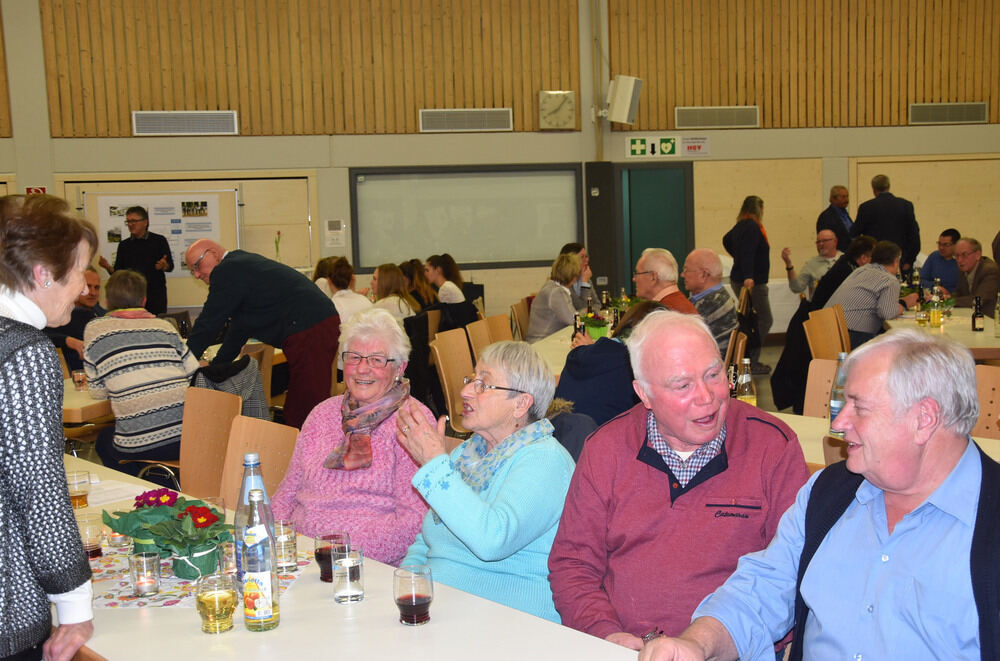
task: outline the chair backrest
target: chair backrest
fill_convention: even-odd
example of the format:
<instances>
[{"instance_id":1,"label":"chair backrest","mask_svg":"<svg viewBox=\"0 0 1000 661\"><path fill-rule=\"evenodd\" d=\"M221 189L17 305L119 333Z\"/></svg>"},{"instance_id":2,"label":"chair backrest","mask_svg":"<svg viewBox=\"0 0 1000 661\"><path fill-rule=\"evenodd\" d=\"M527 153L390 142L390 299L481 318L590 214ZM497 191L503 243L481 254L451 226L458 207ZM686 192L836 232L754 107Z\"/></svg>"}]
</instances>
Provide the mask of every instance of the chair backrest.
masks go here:
<instances>
[{"instance_id":1,"label":"chair backrest","mask_svg":"<svg viewBox=\"0 0 1000 661\"><path fill-rule=\"evenodd\" d=\"M514 327L517 331L518 339L523 340L526 338L530 318L529 315L529 307L527 297L517 302L511 306L511 317Z\"/></svg>"},{"instance_id":2,"label":"chair backrest","mask_svg":"<svg viewBox=\"0 0 1000 661\"><path fill-rule=\"evenodd\" d=\"M240 415L234 418L228 440L228 444L223 467L220 494L225 500L227 508L235 510L238 504L240 487L243 473L242 462L244 454L248 452L256 452L260 455L262 476L269 496L273 496L284 476L293 453L299 429L281 424Z\"/></svg>"},{"instance_id":3,"label":"chair backrest","mask_svg":"<svg viewBox=\"0 0 1000 661\"><path fill-rule=\"evenodd\" d=\"M61 366L63 377L64 379L68 379L71 375L65 357L61 348L56 348L57 355Z\"/></svg>"},{"instance_id":4,"label":"chair backrest","mask_svg":"<svg viewBox=\"0 0 1000 661\"><path fill-rule=\"evenodd\" d=\"M510 341L514 339L512 330L510 316L499 314L488 317L486 320L489 326L491 343L502 341Z\"/></svg>"},{"instance_id":5,"label":"chair backrest","mask_svg":"<svg viewBox=\"0 0 1000 661\"><path fill-rule=\"evenodd\" d=\"M271 386L274 354L274 346L263 343L245 344L240 354L251 356L257 361L260 372L262 385L266 402L269 408L272 404Z\"/></svg>"},{"instance_id":6,"label":"chair backrest","mask_svg":"<svg viewBox=\"0 0 1000 661\"><path fill-rule=\"evenodd\" d=\"M427 310L428 337L428 341L432 340L436 337L440 324L442 312L439 306L438 308Z\"/></svg>"},{"instance_id":7,"label":"chair backrest","mask_svg":"<svg viewBox=\"0 0 1000 661\"><path fill-rule=\"evenodd\" d=\"M825 359L836 360L842 348L839 332L835 321L832 317L811 318L803 321L803 327L812 357Z\"/></svg>"},{"instance_id":8,"label":"chair backrest","mask_svg":"<svg viewBox=\"0 0 1000 661\"><path fill-rule=\"evenodd\" d=\"M214 497L219 495L220 482L233 419L240 414L243 400L236 394L191 386L186 390L181 434L180 455L181 486L184 492L199 497Z\"/></svg>"},{"instance_id":9,"label":"chair backrest","mask_svg":"<svg viewBox=\"0 0 1000 661\"><path fill-rule=\"evenodd\" d=\"M836 377L837 360L813 358L809 364L806 388L804 397L803 414L807 416L829 418L829 400L833 382Z\"/></svg>"},{"instance_id":10,"label":"chair backrest","mask_svg":"<svg viewBox=\"0 0 1000 661\"><path fill-rule=\"evenodd\" d=\"M750 290L745 287L741 287L737 305L737 310L738 314L745 315L749 314L750 304Z\"/></svg>"},{"instance_id":11,"label":"chair backrest","mask_svg":"<svg viewBox=\"0 0 1000 661\"><path fill-rule=\"evenodd\" d=\"M988 365L977 365L976 370L978 397L980 409L980 413L977 423L970 434L974 436L996 439L1000 439L1000 422L998 418L1000 414L1000 367Z\"/></svg>"},{"instance_id":12,"label":"chair backrest","mask_svg":"<svg viewBox=\"0 0 1000 661\"><path fill-rule=\"evenodd\" d=\"M461 433L468 433L466 429L460 425L462 407L461 390L463 386L462 379L473 372L473 363L464 329L455 329L450 331L439 332L437 338L429 343L445 397L452 428Z\"/></svg>"},{"instance_id":13,"label":"chair backrest","mask_svg":"<svg viewBox=\"0 0 1000 661\"><path fill-rule=\"evenodd\" d=\"M837 326L841 341L842 351L848 353L852 350L849 332L843 308L841 304L837 303L830 308L834 310Z\"/></svg>"},{"instance_id":14,"label":"chair backrest","mask_svg":"<svg viewBox=\"0 0 1000 661\"><path fill-rule=\"evenodd\" d=\"M467 325L465 329L475 362L478 362L480 356L483 350L492 343L491 339L489 323L485 320L478 320Z\"/></svg>"}]
</instances>

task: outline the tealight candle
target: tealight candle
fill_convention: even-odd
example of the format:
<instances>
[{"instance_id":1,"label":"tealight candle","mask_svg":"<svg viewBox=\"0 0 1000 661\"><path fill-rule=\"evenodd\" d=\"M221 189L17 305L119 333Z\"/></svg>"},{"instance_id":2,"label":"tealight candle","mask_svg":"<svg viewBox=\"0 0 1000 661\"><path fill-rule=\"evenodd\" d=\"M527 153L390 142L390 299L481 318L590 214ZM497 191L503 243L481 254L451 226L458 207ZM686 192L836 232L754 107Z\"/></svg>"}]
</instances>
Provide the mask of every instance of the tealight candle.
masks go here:
<instances>
[{"instance_id":1,"label":"tealight candle","mask_svg":"<svg viewBox=\"0 0 1000 661\"><path fill-rule=\"evenodd\" d=\"M129 561L130 574L133 585L134 596L144 596L158 593L160 580L160 562L159 553L145 552L131 555Z\"/></svg>"}]
</instances>

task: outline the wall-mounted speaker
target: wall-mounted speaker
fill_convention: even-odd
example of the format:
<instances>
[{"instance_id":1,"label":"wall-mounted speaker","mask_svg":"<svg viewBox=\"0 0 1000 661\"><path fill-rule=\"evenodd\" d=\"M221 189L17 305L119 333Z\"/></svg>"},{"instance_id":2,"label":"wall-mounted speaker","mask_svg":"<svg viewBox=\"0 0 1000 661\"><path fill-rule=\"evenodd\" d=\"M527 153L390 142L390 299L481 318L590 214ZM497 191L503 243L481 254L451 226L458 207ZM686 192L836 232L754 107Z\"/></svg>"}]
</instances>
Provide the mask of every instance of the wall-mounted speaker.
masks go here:
<instances>
[{"instance_id":1,"label":"wall-mounted speaker","mask_svg":"<svg viewBox=\"0 0 1000 661\"><path fill-rule=\"evenodd\" d=\"M615 75L614 79L609 83L607 103L608 107L607 118L611 121L628 124L633 124L639 103L640 95L643 83L642 79L625 75Z\"/></svg>"}]
</instances>

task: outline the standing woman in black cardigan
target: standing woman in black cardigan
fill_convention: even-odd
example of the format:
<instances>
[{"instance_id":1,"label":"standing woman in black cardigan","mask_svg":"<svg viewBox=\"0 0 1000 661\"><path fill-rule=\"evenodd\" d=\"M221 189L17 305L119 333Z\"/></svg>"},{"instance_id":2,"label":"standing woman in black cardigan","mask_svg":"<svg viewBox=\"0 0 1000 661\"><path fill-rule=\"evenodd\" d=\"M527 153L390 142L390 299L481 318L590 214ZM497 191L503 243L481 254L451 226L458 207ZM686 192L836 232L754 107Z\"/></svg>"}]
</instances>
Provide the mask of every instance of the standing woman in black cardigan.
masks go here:
<instances>
[{"instance_id":1,"label":"standing woman in black cardigan","mask_svg":"<svg viewBox=\"0 0 1000 661\"><path fill-rule=\"evenodd\" d=\"M59 198L41 195L0 197L0 425L0 476L0 537L4 549L0 577L0 659L68 661L93 633L91 573L69 499L63 460L62 412L63 380L56 349L40 329L68 323L76 298L87 291L84 274L97 249L96 231L90 223L70 215L68 205ZM51 631L51 603L55 604L60 626Z\"/></svg>"},{"instance_id":2,"label":"standing woman in black cardigan","mask_svg":"<svg viewBox=\"0 0 1000 661\"><path fill-rule=\"evenodd\" d=\"M723 238L724 247L734 259L731 275L731 285L738 300L743 287L749 288L751 301L757 313L759 338L763 345L773 321L769 300L767 283L770 268L769 243L762 221L764 203L760 197L753 195L746 197L741 208L735 225ZM759 363L760 347L750 351L753 373L764 374L770 372L770 367Z\"/></svg>"}]
</instances>

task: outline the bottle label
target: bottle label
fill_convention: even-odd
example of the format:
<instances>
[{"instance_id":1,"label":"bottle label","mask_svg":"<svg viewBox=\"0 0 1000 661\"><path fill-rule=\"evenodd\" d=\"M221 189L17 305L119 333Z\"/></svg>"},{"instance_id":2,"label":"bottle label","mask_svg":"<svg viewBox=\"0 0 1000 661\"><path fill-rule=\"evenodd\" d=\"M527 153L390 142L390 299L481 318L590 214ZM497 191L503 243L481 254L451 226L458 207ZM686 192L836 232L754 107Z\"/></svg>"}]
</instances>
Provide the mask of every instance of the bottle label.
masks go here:
<instances>
[{"instance_id":1,"label":"bottle label","mask_svg":"<svg viewBox=\"0 0 1000 661\"><path fill-rule=\"evenodd\" d=\"M271 572L245 572L243 579L243 590L244 612L245 619L251 621L258 621L272 618L273 612Z\"/></svg>"},{"instance_id":2,"label":"bottle label","mask_svg":"<svg viewBox=\"0 0 1000 661\"><path fill-rule=\"evenodd\" d=\"M844 401L830 401L830 420L832 425L833 421L841 411L844 405Z\"/></svg>"},{"instance_id":3,"label":"bottle label","mask_svg":"<svg viewBox=\"0 0 1000 661\"><path fill-rule=\"evenodd\" d=\"M243 543L248 547L253 546L266 540L268 536L268 532L266 526L262 524L246 528L243 537Z\"/></svg>"}]
</instances>

